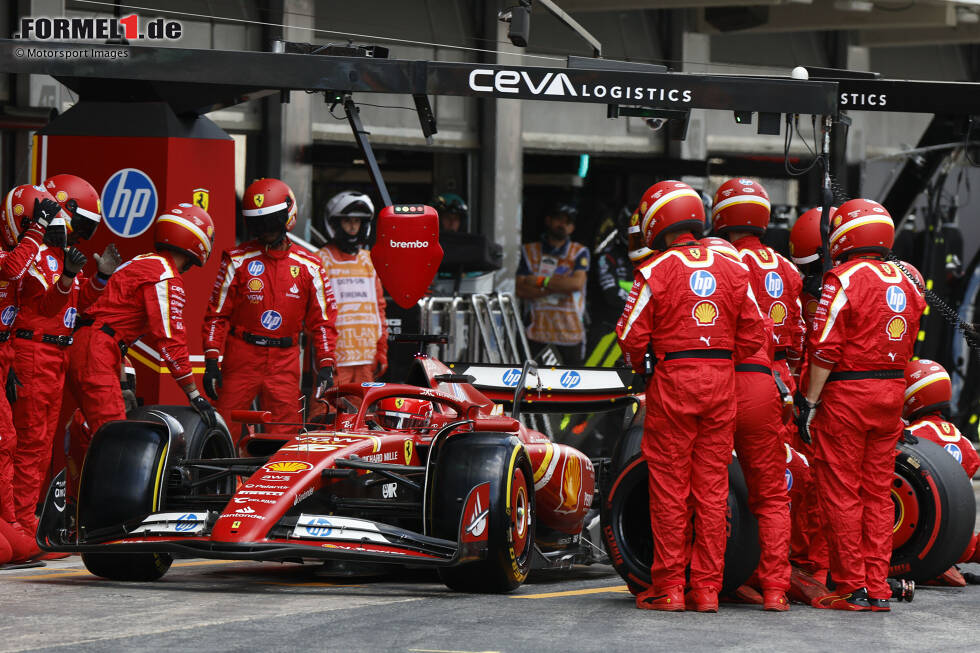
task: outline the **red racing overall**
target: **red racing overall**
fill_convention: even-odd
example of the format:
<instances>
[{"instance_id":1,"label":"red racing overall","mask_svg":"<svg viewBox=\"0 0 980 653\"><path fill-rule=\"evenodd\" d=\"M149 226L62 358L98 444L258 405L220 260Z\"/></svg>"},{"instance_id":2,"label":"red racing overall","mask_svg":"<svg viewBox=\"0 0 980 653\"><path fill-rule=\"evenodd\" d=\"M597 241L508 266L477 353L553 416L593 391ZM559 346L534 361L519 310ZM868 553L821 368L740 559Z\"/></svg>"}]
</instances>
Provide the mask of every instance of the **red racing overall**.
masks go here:
<instances>
[{"instance_id":1,"label":"red racing overall","mask_svg":"<svg viewBox=\"0 0 980 653\"><path fill-rule=\"evenodd\" d=\"M83 311L97 299L105 287L94 278L88 280L81 274L76 276L69 291L65 293L58 281L64 269L64 249L44 245L20 283L19 309L11 343L16 354L14 369L23 387L18 393L18 401L12 405L17 442L14 464L15 507L18 522L30 532L35 531L35 509L49 465L68 360L68 347L71 342L77 311Z\"/></svg>"},{"instance_id":2,"label":"red racing overall","mask_svg":"<svg viewBox=\"0 0 980 653\"><path fill-rule=\"evenodd\" d=\"M892 595L886 577L892 548L891 536L894 516L890 488L894 475L895 447L904 425L901 419L905 388L904 371L911 354L925 302L918 290L894 264L877 258L854 258L828 271L808 342L808 364L832 370L820 396L821 402L812 423L815 455L813 460L821 511L829 525L831 573L839 594L846 594L866 586L870 598L886 600Z\"/></svg>"},{"instance_id":3,"label":"red racing overall","mask_svg":"<svg viewBox=\"0 0 980 653\"><path fill-rule=\"evenodd\" d=\"M721 588L724 559L728 486L727 467L731 458L735 420L735 386L733 357L745 358L766 343L763 318L754 299L746 267L699 244L688 234L681 234L673 246L644 263L637 271L633 287L616 329L626 361L636 370L642 370L644 356L650 349L659 363L647 387L645 429L642 449L649 468L650 507L655 553L651 570L653 592L685 586L685 570L690 562L690 587L717 592ZM692 509L694 514L694 546L686 547L685 534L689 534Z\"/></svg>"},{"instance_id":4,"label":"red racing overall","mask_svg":"<svg viewBox=\"0 0 980 653\"><path fill-rule=\"evenodd\" d=\"M272 422L300 422L300 379L299 336L304 327L311 333L318 367L333 365L337 332L335 326L337 310L331 285L318 258L291 243L287 250L268 249L255 240L224 252L203 325L204 348L206 358L216 358L223 353L222 382L215 407L225 420L232 434L237 434L241 425L230 420L231 410L248 408L257 394L263 410L272 411ZM290 427L273 427L271 431L288 431Z\"/></svg>"}]
</instances>

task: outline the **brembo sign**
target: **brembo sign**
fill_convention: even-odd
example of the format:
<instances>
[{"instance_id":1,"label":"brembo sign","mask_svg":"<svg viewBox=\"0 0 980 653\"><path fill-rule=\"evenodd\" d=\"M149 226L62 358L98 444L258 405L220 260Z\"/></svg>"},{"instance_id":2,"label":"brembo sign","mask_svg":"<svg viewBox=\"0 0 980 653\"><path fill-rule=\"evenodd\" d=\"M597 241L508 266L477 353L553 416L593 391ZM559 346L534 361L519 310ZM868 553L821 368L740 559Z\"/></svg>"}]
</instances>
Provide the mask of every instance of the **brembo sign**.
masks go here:
<instances>
[{"instance_id":1,"label":"brembo sign","mask_svg":"<svg viewBox=\"0 0 980 653\"><path fill-rule=\"evenodd\" d=\"M688 104L693 101L693 90L688 88L673 88L651 87L639 85L591 82L574 84L566 73L553 71L531 72L526 70L492 69L477 68L469 72L469 88L475 92L502 96L513 95L517 97L541 97L547 99L554 97L576 97L584 100L597 99L623 100Z\"/></svg>"}]
</instances>

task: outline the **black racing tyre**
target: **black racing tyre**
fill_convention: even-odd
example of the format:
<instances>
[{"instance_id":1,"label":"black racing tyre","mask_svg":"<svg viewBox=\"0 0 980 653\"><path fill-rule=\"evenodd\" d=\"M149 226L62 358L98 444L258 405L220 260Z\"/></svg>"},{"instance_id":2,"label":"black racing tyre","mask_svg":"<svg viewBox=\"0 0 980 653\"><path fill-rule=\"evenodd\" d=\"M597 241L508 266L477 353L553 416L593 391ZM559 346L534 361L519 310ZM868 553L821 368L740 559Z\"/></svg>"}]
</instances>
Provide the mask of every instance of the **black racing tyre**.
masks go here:
<instances>
[{"instance_id":1,"label":"black racing tyre","mask_svg":"<svg viewBox=\"0 0 980 653\"><path fill-rule=\"evenodd\" d=\"M160 421L159 413L163 413L173 418L183 428L183 435L174 439L170 456L171 460L190 459L228 458L236 456L236 448L228 431L221 419L215 428L208 428L198 413L192 407L180 405L155 405L139 407L130 413L129 419L140 420ZM167 471L168 490L195 495L222 494L232 494L235 489L235 478L230 475L205 485L185 490L179 490L182 473L174 468ZM199 469L190 469L187 474L187 480L196 481L202 473ZM166 493L164 508L172 507L166 504Z\"/></svg>"},{"instance_id":2,"label":"black racing tyre","mask_svg":"<svg viewBox=\"0 0 980 653\"><path fill-rule=\"evenodd\" d=\"M938 445L928 440L920 439L916 445L900 444L895 463L895 475L891 494L895 509L895 524L893 532L893 550L889 572L890 576L923 582L937 577L958 561L973 534L976 512L975 498L971 482L958 462Z\"/></svg>"},{"instance_id":3,"label":"black racing tyre","mask_svg":"<svg viewBox=\"0 0 980 653\"><path fill-rule=\"evenodd\" d=\"M439 569L440 578L447 586L456 591L476 593L502 593L514 590L524 582L530 570L534 546L535 510L533 479L529 458L520 441L512 435L499 433L467 433L449 437L438 449L429 496L431 531L434 536L454 541L458 539L464 505L471 490L484 482L489 482L488 540L486 558Z\"/></svg>"},{"instance_id":4,"label":"black racing tyre","mask_svg":"<svg viewBox=\"0 0 980 653\"><path fill-rule=\"evenodd\" d=\"M79 531L85 544L96 544L100 541L118 538L124 534L123 526L133 528L148 514L160 509L169 444L168 428L159 423L119 421L106 424L94 436L84 462L80 480L77 510ZM130 581L151 581L159 579L170 567L173 558L167 553L106 553L82 553L83 563L91 573L111 580Z\"/></svg>"},{"instance_id":5,"label":"black racing tyre","mask_svg":"<svg viewBox=\"0 0 980 653\"><path fill-rule=\"evenodd\" d=\"M648 485L648 469L642 454L637 454L625 462L621 470L612 474L608 489L604 491L600 511L603 539L612 564L634 593L638 593L650 587L650 569L653 558L653 539L651 530ZM740 466L734 458L729 466L728 530L722 592L731 592L748 580L758 564L759 550L757 524L748 506L747 490Z\"/></svg>"},{"instance_id":6,"label":"black racing tyre","mask_svg":"<svg viewBox=\"0 0 980 653\"><path fill-rule=\"evenodd\" d=\"M643 419L641 415L639 422L630 426L616 442L613 449L612 454L611 470L614 475L626 465L641 448L644 428L643 427Z\"/></svg>"}]
</instances>

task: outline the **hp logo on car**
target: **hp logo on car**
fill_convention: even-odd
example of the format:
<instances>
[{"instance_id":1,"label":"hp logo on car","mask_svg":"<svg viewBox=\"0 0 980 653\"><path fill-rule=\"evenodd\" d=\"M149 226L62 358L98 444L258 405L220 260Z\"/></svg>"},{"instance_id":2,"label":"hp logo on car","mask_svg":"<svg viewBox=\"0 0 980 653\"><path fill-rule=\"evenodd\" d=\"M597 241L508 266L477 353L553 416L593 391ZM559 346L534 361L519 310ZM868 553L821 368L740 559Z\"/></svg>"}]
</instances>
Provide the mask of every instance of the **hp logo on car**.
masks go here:
<instances>
[{"instance_id":1,"label":"hp logo on car","mask_svg":"<svg viewBox=\"0 0 980 653\"><path fill-rule=\"evenodd\" d=\"M943 447L958 463L962 463L962 452L956 444L952 443L948 443Z\"/></svg>"},{"instance_id":2,"label":"hp logo on car","mask_svg":"<svg viewBox=\"0 0 980 653\"><path fill-rule=\"evenodd\" d=\"M331 523L327 518L321 517L315 517L306 527L306 532L313 537L327 537L331 534L333 529Z\"/></svg>"},{"instance_id":3,"label":"hp logo on car","mask_svg":"<svg viewBox=\"0 0 980 653\"><path fill-rule=\"evenodd\" d=\"M101 199L106 226L116 235L127 238L137 237L146 231L153 224L158 208L158 196L154 184L148 175L140 170L132 168L125 168L114 173L106 183L102 190Z\"/></svg>"},{"instance_id":4,"label":"hp logo on car","mask_svg":"<svg viewBox=\"0 0 980 653\"><path fill-rule=\"evenodd\" d=\"M560 384L566 388L575 388L581 381L581 376L578 372L569 370L563 373L560 378Z\"/></svg>"},{"instance_id":5,"label":"hp logo on car","mask_svg":"<svg viewBox=\"0 0 980 653\"><path fill-rule=\"evenodd\" d=\"M902 312L906 307L907 299L903 290L898 286L890 286L886 292L886 301L890 309L896 312Z\"/></svg>"},{"instance_id":6,"label":"hp logo on car","mask_svg":"<svg viewBox=\"0 0 980 653\"><path fill-rule=\"evenodd\" d=\"M267 310L261 315L260 322L263 328L271 331L276 330L282 325L282 316L277 311L271 310Z\"/></svg>"},{"instance_id":7,"label":"hp logo on car","mask_svg":"<svg viewBox=\"0 0 980 653\"><path fill-rule=\"evenodd\" d=\"M715 277L711 273L706 270L698 270L690 275L689 283L691 290L700 297L707 297L711 295L715 292L717 285Z\"/></svg>"},{"instance_id":8,"label":"hp logo on car","mask_svg":"<svg viewBox=\"0 0 980 653\"><path fill-rule=\"evenodd\" d=\"M765 278L765 287L768 294L774 298L780 298L784 291L784 284L781 277L778 273L770 271Z\"/></svg>"},{"instance_id":9,"label":"hp logo on car","mask_svg":"<svg viewBox=\"0 0 980 653\"><path fill-rule=\"evenodd\" d=\"M502 379L503 384L509 387L515 387L519 382L521 371L515 368L507 369L503 374Z\"/></svg>"},{"instance_id":10,"label":"hp logo on car","mask_svg":"<svg viewBox=\"0 0 980 653\"><path fill-rule=\"evenodd\" d=\"M197 524L197 517L192 513L187 513L178 518L175 528L175 532L185 532L193 530Z\"/></svg>"}]
</instances>

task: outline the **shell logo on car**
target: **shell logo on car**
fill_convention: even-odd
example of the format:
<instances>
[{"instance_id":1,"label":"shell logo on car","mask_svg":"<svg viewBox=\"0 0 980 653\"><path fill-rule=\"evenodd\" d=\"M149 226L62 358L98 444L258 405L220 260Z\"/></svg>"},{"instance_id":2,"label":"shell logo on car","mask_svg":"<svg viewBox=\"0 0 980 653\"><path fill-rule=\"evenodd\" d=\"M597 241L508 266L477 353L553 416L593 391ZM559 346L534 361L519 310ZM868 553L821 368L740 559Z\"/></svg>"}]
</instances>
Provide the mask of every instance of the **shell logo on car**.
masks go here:
<instances>
[{"instance_id":1,"label":"shell logo on car","mask_svg":"<svg viewBox=\"0 0 980 653\"><path fill-rule=\"evenodd\" d=\"M307 462L299 461L277 461L264 464L263 469L269 472L286 473L296 473L313 469L313 465Z\"/></svg>"}]
</instances>

